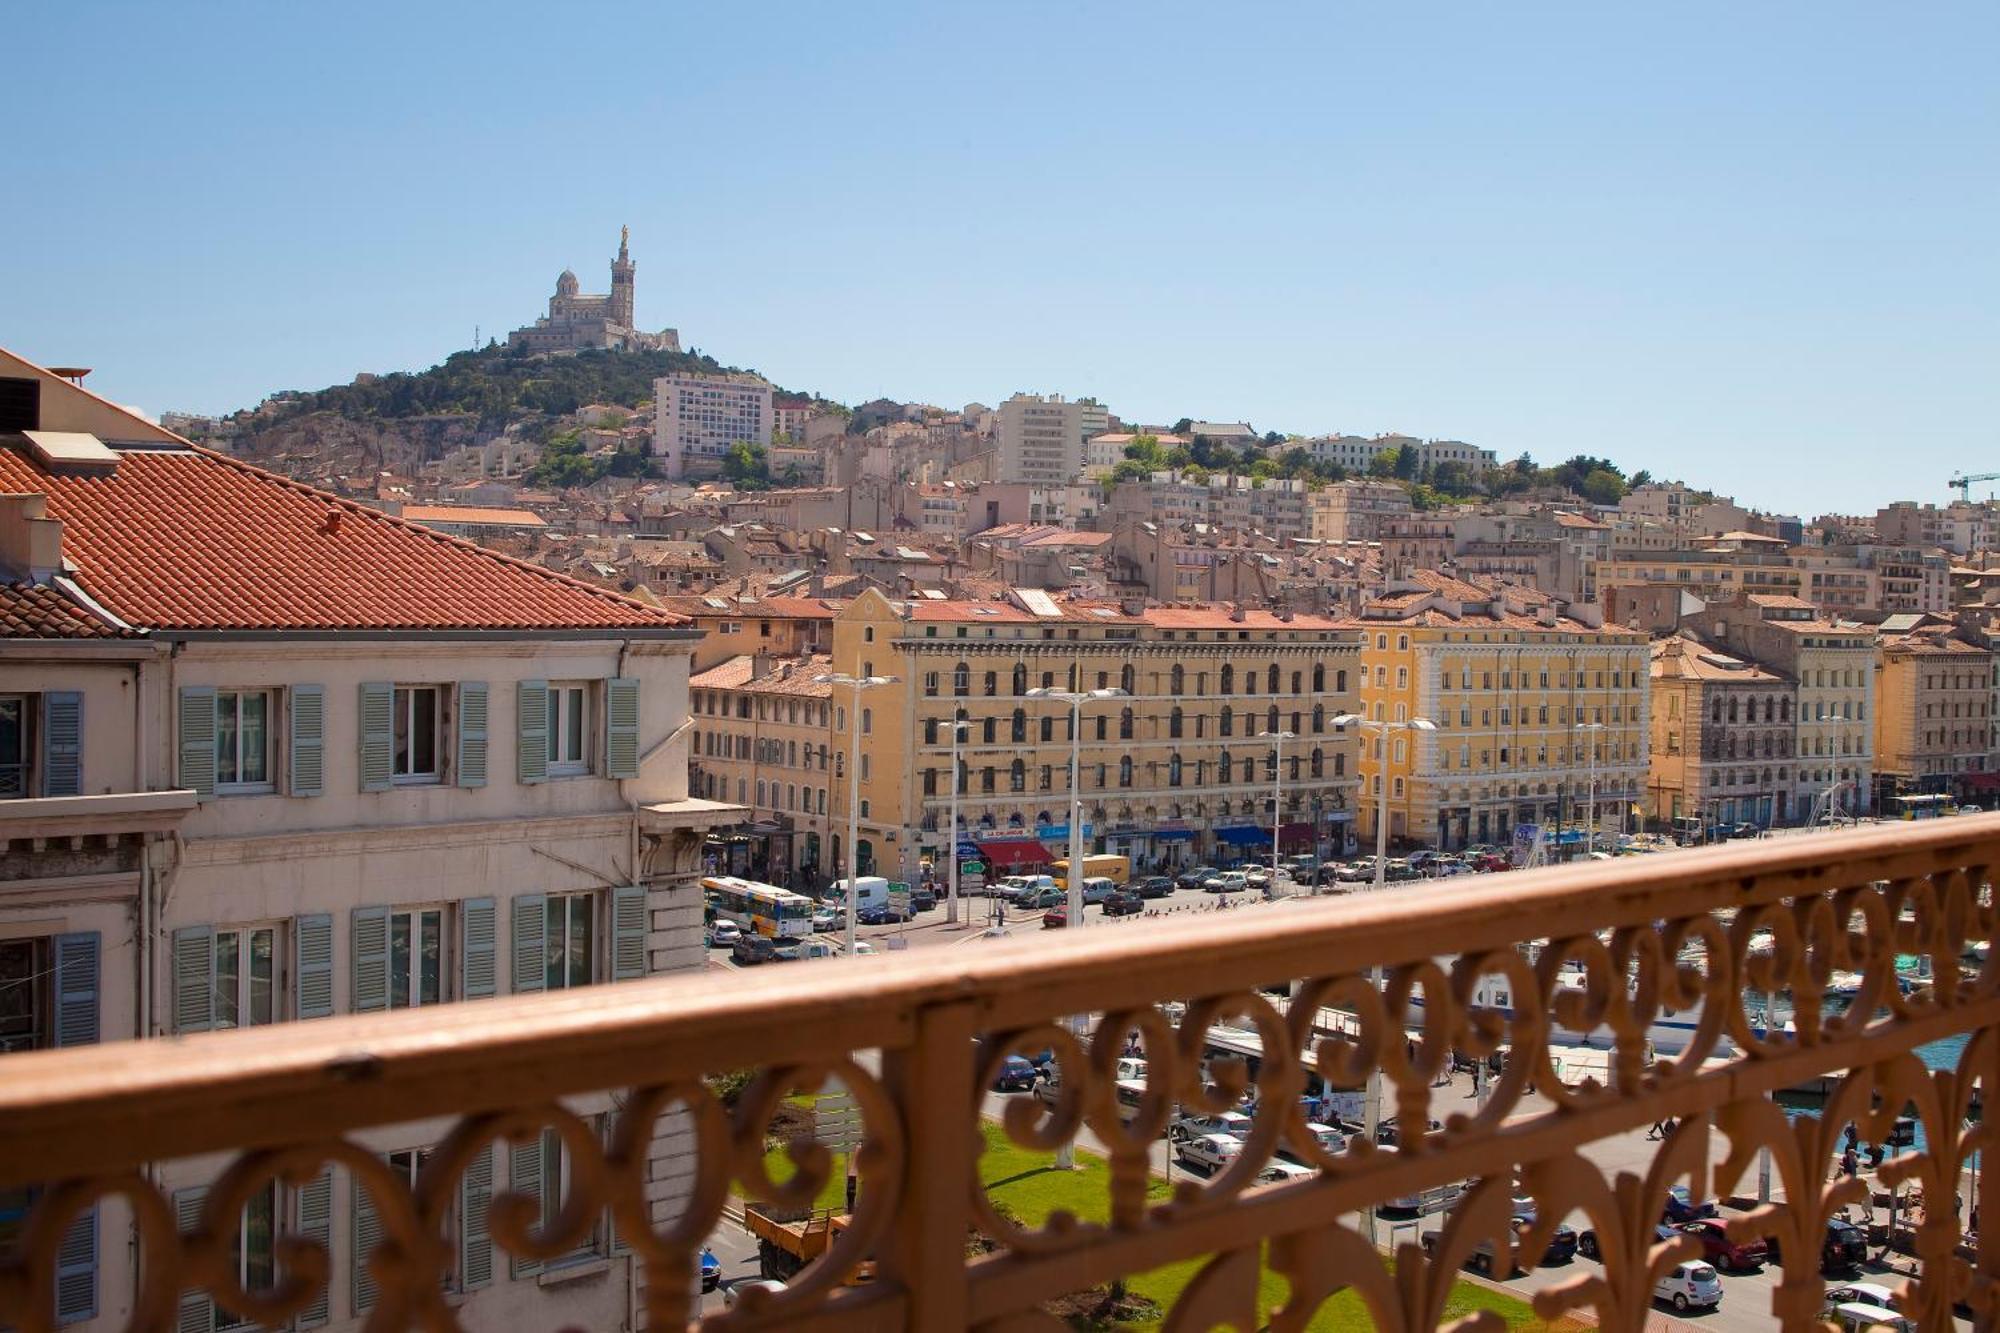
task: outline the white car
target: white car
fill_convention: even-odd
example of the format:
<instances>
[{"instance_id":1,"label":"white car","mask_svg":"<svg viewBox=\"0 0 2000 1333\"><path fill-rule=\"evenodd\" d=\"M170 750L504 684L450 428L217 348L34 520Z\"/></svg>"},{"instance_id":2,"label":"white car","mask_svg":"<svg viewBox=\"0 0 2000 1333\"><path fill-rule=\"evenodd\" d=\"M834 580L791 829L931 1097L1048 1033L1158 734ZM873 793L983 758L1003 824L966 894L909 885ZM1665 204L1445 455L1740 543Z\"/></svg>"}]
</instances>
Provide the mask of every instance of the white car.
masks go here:
<instances>
[{"instance_id":1,"label":"white car","mask_svg":"<svg viewBox=\"0 0 2000 1333\"><path fill-rule=\"evenodd\" d=\"M1250 885L1247 875L1240 871L1225 871L1206 880L1202 887L1204 892L1225 894L1246 891Z\"/></svg>"},{"instance_id":2,"label":"white car","mask_svg":"<svg viewBox=\"0 0 2000 1333\"><path fill-rule=\"evenodd\" d=\"M1212 1115L1202 1114L1184 1116L1173 1125L1173 1136L1182 1140L1192 1140L1215 1135L1226 1136L1240 1141L1248 1139L1252 1125L1252 1117L1241 1112L1230 1111Z\"/></svg>"},{"instance_id":3,"label":"white car","mask_svg":"<svg viewBox=\"0 0 2000 1333\"><path fill-rule=\"evenodd\" d=\"M1148 1063L1144 1058L1134 1057L1121 1057L1117 1062L1115 1069L1115 1080L1119 1082L1134 1081L1142 1082L1146 1080Z\"/></svg>"},{"instance_id":4,"label":"white car","mask_svg":"<svg viewBox=\"0 0 2000 1333\"><path fill-rule=\"evenodd\" d=\"M1716 1271L1710 1264L1700 1261L1682 1262L1656 1282L1653 1294L1654 1301L1668 1301L1676 1311L1684 1312L1691 1308L1719 1308L1722 1297L1722 1285Z\"/></svg>"},{"instance_id":5,"label":"white car","mask_svg":"<svg viewBox=\"0 0 2000 1333\"><path fill-rule=\"evenodd\" d=\"M1202 1167L1212 1172L1226 1168L1244 1149L1243 1141L1225 1134L1213 1134L1183 1139L1175 1148L1176 1156L1186 1164Z\"/></svg>"},{"instance_id":6,"label":"white car","mask_svg":"<svg viewBox=\"0 0 2000 1333\"><path fill-rule=\"evenodd\" d=\"M739 927L732 921L723 919L713 922L708 928L708 942L711 947L724 948L733 947L741 937L742 933Z\"/></svg>"},{"instance_id":7,"label":"white car","mask_svg":"<svg viewBox=\"0 0 2000 1333\"><path fill-rule=\"evenodd\" d=\"M783 1292L786 1288L786 1284L775 1279L757 1278L741 1280L724 1286L724 1308L734 1308L744 1293L753 1290L760 1290L775 1294Z\"/></svg>"},{"instance_id":8,"label":"white car","mask_svg":"<svg viewBox=\"0 0 2000 1333\"><path fill-rule=\"evenodd\" d=\"M1821 1312L1821 1323L1830 1323L1842 1333L1867 1333L1871 1330L1885 1329L1895 1333L1914 1333L1916 1326L1914 1321L1885 1306L1856 1301L1838 1304L1830 1304Z\"/></svg>"},{"instance_id":9,"label":"white car","mask_svg":"<svg viewBox=\"0 0 2000 1333\"><path fill-rule=\"evenodd\" d=\"M1319 1145L1323 1151L1330 1155L1341 1153L1345 1146L1346 1138L1339 1130L1331 1126L1309 1122L1305 1127L1306 1131ZM1289 1156L1295 1151L1288 1144L1279 1148L1280 1154Z\"/></svg>"},{"instance_id":10,"label":"white car","mask_svg":"<svg viewBox=\"0 0 2000 1333\"><path fill-rule=\"evenodd\" d=\"M1899 1307L1894 1293L1887 1285L1869 1282L1852 1282L1830 1287L1825 1293L1825 1303L1829 1308L1846 1304L1856 1304L1894 1311Z\"/></svg>"},{"instance_id":11,"label":"white car","mask_svg":"<svg viewBox=\"0 0 2000 1333\"><path fill-rule=\"evenodd\" d=\"M832 931L840 925L839 914L831 906L820 906L813 909L811 919L813 931L822 933Z\"/></svg>"},{"instance_id":12,"label":"white car","mask_svg":"<svg viewBox=\"0 0 2000 1333\"><path fill-rule=\"evenodd\" d=\"M1257 1177L1257 1184L1287 1184L1314 1178L1318 1172L1290 1161L1281 1159L1274 1159L1260 1171Z\"/></svg>"}]
</instances>

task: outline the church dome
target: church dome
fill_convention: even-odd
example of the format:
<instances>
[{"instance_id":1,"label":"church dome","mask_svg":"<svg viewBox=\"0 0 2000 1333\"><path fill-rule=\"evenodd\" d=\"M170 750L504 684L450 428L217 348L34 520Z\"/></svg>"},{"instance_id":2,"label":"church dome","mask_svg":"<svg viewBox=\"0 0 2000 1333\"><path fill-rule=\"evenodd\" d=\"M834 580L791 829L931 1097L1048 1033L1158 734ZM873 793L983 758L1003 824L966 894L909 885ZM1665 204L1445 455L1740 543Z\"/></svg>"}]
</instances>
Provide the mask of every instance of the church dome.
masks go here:
<instances>
[{"instance_id":1,"label":"church dome","mask_svg":"<svg viewBox=\"0 0 2000 1333\"><path fill-rule=\"evenodd\" d=\"M573 271L565 269L558 278L556 291L558 296L576 296L579 290L579 281Z\"/></svg>"}]
</instances>

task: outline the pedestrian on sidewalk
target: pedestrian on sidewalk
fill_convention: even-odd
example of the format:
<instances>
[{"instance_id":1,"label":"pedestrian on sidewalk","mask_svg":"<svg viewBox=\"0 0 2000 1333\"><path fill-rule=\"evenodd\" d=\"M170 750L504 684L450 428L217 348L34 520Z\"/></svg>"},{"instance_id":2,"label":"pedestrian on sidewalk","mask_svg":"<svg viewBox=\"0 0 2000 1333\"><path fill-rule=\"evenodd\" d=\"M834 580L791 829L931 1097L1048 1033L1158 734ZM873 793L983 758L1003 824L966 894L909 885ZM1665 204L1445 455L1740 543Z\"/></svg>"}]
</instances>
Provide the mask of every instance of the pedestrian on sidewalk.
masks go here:
<instances>
[{"instance_id":1,"label":"pedestrian on sidewalk","mask_svg":"<svg viewBox=\"0 0 2000 1333\"><path fill-rule=\"evenodd\" d=\"M1656 1118L1646 1136L1649 1141L1662 1139L1665 1135L1663 1119Z\"/></svg>"}]
</instances>

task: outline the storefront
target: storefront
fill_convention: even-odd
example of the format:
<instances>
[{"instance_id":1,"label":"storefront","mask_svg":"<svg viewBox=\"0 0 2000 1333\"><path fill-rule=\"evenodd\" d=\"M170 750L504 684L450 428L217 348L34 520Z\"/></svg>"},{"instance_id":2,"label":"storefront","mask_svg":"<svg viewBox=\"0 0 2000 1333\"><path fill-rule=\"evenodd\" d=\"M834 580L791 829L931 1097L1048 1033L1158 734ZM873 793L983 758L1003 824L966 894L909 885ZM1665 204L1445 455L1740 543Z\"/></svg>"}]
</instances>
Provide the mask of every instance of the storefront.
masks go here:
<instances>
[{"instance_id":1,"label":"storefront","mask_svg":"<svg viewBox=\"0 0 2000 1333\"><path fill-rule=\"evenodd\" d=\"M1010 837L979 839L976 843L976 850L994 876L1040 871L1055 860L1040 841L1030 838Z\"/></svg>"}]
</instances>

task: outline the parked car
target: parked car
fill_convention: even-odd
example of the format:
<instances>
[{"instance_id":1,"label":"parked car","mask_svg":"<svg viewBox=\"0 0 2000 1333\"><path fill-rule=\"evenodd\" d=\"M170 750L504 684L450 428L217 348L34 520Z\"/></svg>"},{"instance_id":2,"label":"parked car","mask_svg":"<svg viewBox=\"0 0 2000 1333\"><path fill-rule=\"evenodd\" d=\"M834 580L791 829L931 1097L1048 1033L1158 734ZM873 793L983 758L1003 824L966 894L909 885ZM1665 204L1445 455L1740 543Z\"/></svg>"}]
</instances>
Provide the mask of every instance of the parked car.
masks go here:
<instances>
[{"instance_id":1,"label":"parked car","mask_svg":"<svg viewBox=\"0 0 2000 1333\"><path fill-rule=\"evenodd\" d=\"M1023 910L1038 910L1066 904L1068 895L1061 889L1052 884L1024 892L1015 902Z\"/></svg>"},{"instance_id":2,"label":"parked car","mask_svg":"<svg viewBox=\"0 0 2000 1333\"><path fill-rule=\"evenodd\" d=\"M1131 886L1131 891L1136 892L1142 899L1153 899L1171 896L1175 889L1175 882L1172 877L1163 875L1144 877Z\"/></svg>"},{"instance_id":3,"label":"parked car","mask_svg":"<svg viewBox=\"0 0 2000 1333\"><path fill-rule=\"evenodd\" d=\"M1106 877L1087 877L1082 881L1081 893L1084 904L1089 905L1101 903L1107 898L1120 890L1116 881Z\"/></svg>"},{"instance_id":4,"label":"parked car","mask_svg":"<svg viewBox=\"0 0 2000 1333\"><path fill-rule=\"evenodd\" d=\"M1144 912L1144 902L1141 896L1134 892L1121 890L1108 896L1103 900L1102 911L1105 916L1117 916L1139 914Z\"/></svg>"},{"instance_id":5,"label":"parked car","mask_svg":"<svg viewBox=\"0 0 2000 1333\"><path fill-rule=\"evenodd\" d=\"M1566 1223L1558 1223L1552 1233L1547 1248L1536 1266L1547 1266L1569 1263L1575 1258L1578 1247L1578 1237L1576 1231ZM1524 1237L1536 1221L1536 1213L1531 1205L1526 1207L1516 1206L1512 1218L1517 1235Z\"/></svg>"},{"instance_id":6,"label":"parked car","mask_svg":"<svg viewBox=\"0 0 2000 1333\"><path fill-rule=\"evenodd\" d=\"M700 1289L703 1293L714 1291L720 1282L721 1268L719 1260L710 1247L704 1246L701 1252L699 1261Z\"/></svg>"},{"instance_id":7,"label":"parked car","mask_svg":"<svg viewBox=\"0 0 2000 1333\"><path fill-rule=\"evenodd\" d=\"M1831 1219L1827 1224L1819 1256L1820 1269L1824 1272L1856 1268L1865 1261L1867 1252L1866 1236L1857 1226L1839 1219ZM1777 1235L1766 1237L1769 1261L1782 1265L1785 1261Z\"/></svg>"},{"instance_id":8,"label":"parked car","mask_svg":"<svg viewBox=\"0 0 2000 1333\"><path fill-rule=\"evenodd\" d=\"M1832 1287L1826 1290L1824 1298L1828 1307L1846 1304L1858 1304L1896 1312L1900 1308L1894 1292L1886 1285L1870 1282L1854 1282Z\"/></svg>"},{"instance_id":9,"label":"parked car","mask_svg":"<svg viewBox=\"0 0 2000 1333\"><path fill-rule=\"evenodd\" d=\"M1067 927L1067 905L1058 905L1046 911L1042 917L1042 924L1045 929L1062 928Z\"/></svg>"},{"instance_id":10,"label":"parked car","mask_svg":"<svg viewBox=\"0 0 2000 1333\"><path fill-rule=\"evenodd\" d=\"M1655 1301L1667 1301L1678 1312L1684 1312L1691 1308L1718 1308L1722 1298L1722 1284L1714 1268L1705 1261L1687 1261L1679 1264L1656 1282L1653 1295Z\"/></svg>"},{"instance_id":11,"label":"parked car","mask_svg":"<svg viewBox=\"0 0 2000 1333\"><path fill-rule=\"evenodd\" d=\"M1683 1224L1679 1229L1686 1234L1696 1236L1702 1243L1704 1259L1724 1271L1747 1272L1762 1267L1768 1257L1768 1244L1761 1238L1738 1241L1729 1236L1726 1224L1717 1217Z\"/></svg>"},{"instance_id":12,"label":"parked car","mask_svg":"<svg viewBox=\"0 0 2000 1333\"><path fill-rule=\"evenodd\" d=\"M816 933L827 933L839 928L841 921L840 916L832 906L816 906L812 911L811 917L812 927Z\"/></svg>"},{"instance_id":13,"label":"parked car","mask_svg":"<svg viewBox=\"0 0 2000 1333\"><path fill-rule=\"evenodd\" d=\"M1243 1141L1222 1133L1181 1139L1175 1146L1176 1157L1187 1165L1201 1167L1211 1172L1225 1168L1243 1151Z\"/></svg>"},{"instance_id":14,"label":"parked car","mask_svg":"<svg viewBox=\"0 0 2000 1333\"><path fill-rule=\"evenodd\" d=\"M1177 888L1189 890L1200 889L1209 878L1221 873L1217 866L1201 865L1180 873L1174 878Z\"/></svg>"},{"instance_id":15,"label":"parked car","mask_svg":"<svg viewBox=\"0 0 2000 1333\"><path fill-rule=\"evenodd\" d=\"M1599 1239L1594 1229L1587 1228L1578 1235L1578 1252L1588 1259L1601 1260L1602 1256ZM1673 1239L1680 1234L1677 1228L1661 1222L1654 1227L1654 1242Z\"/></svg>"},{"instance_id":16,"label":"parked car","mask_svg":"<svg viewBox=\"0 0 2000 1333\"><path fill-rule=\"evenodd\" d=\"M742 936L743 931L731 920L717 920L709 925L706 930L706 939L709 947L733 947Z\"/></svg>"},{"instance_id":17,"label":"parked car","mask_svg":"<svg viewBox=\"0 0 2000 1333\"><path fill-rule=\"evenodd\" d=\"M1305 1132L1313 1138L1324 1152L1330 1155L1339 1154L1346 1147L1346 1137L1335 1127L1309 1121L1305 1126ZM1300 1155L1300 1150L1287 1143L1277 1149L1279 1156L1295 1159Z\"/></svg>"},{"instance_id":18,"label":"parked car","mask_svg":"<svg viewBox=\"0 0 2000 1333\"><path fill-rule=\"evenodd\" d=\"M1172 1125L1169 1136L1176 1140L1183 1140L1222 1135L1241 1140L1248 1139L1252 1125L1252 1117L1236 1110L1212 1114L1196 1114L1184 1116Z\"/></svg>"},{"instance_id":19,"label":"parked car","mask_svg":"<svg viewBox=\"0 0 2000 1333\"><path fill-rule=\"evenodd\" d=\"M1697 1200L1687 1186L1674 1186L1668 1192L1663 1211L1664 1221L1677 1224L1718 1217L1718 1211L1713 1200Z\"/></svg>"},{"instance_id":20,"label":"parked car","mask_svg":"<svg viewBox=\"0 0 2000 1333\"><path fill-rule=\"evenodd\" d=\"M858 924L875 925L910 922L913 918L913 914L907 907L899 908L891 902L883 902L859 908L857 918Z\"/></svg>"},{"instance_id":21,"label":"parked car","mask_svg":"<svg viewBox=\"0 0 2000 1333\"><path fill-rule=\"evenodd\" d=\"M1271 882L1273 871L1268 865L1260 864L1254 864L1244 868L1244 874L1246 881L1252 888L1263 888Z\"/></svg>"},{"instance_id":22,"label":"parked car","mask_svg":"<svg viewBox=\"0 0 2000 1333\"><path fill-rule=\"evenodd\" d=\"M1425 848L1412 852L1405 860L1412 868L1421 870L1439 857L1440 853L1433 849Z\"/></svg>"},{"instance_id":23,"label":"parked car","mask_svg":"<svg viewBox=\"0 0 2000 1333\"><path fill-rule=\"evenodd\" d=\"M1203 892L1223 894L1246 891L1250 886L1245 872L1238 871L1223 871L1205 881L1202 886Z\"/></svg>"},{"instance_id":24,"label":"parked car","mask_svg":"<svg viewBox=\"0 0 2000 1333\"><path fill-rule=\"evenodd\" d=\"M1257 1175L1256 1182L1260 1184L1282 1184L1311 1179L1318 1175L1317 1171L1288 1160L1273 1159Z\"/></svg>"},{"instance_id":25,"label":"parked car","mask_svg":"<svg viewBox=\"0 0 2000 1333\"><path fill-rule=\"evenodd\" d=\"M1871 1330L1886 1329L1896 1333L1915 1333L1916 1325L1914 1321L1885 1306L1857 1301L1836 1303L1828 1293L1829 1303L1819 1316L1823 1323L1830 1323L1842 1333L1867 1333Z\"/></svg>"},{"instance_id":26,"label":"parked car","mask_svg":"<svg viewBox=\"0 0 2000 1333\"><path fill-rule=\"evenodd\" d=\"M1032 1091L1040 1074L1033 1063L1020 1055L1009 1055L1005 1059L992 1084L992 1090L997 1092Z\"/></svg>"},{"instance_id":27,"label":"parked car","mask_svg":"<svg viewBox=\"0 0 2000 1333\"><path fill-rule=\"evenodd\" d=\"M741 935L732 948L732 960L740 966L756 965L775 959L777 946L771 940L761 936Z\"/></svg>"},{"instance_id":28,"label":"parked car","mask_svg":"<svg viewBox=\"0 0 2000 1333\"><path fill-rule=\"evenodd\" d=\"M912 912L920 913L935 909L939 903L935 890L925 887L911 889L910 900L910 908Z\"/></svg>"},{"instance_id":29,"label":"parked car","mask_svg":"<svg viewBox=\"0 0 2000 1333\"><path fill-rule=\"evenodd\" d=\"M1338 882L1349 883L1366 882L1372 880L1374 872L1374 859L1370 857L1361 857L1336 867L1335 877Z\"/></svg>"}]
</instances>

